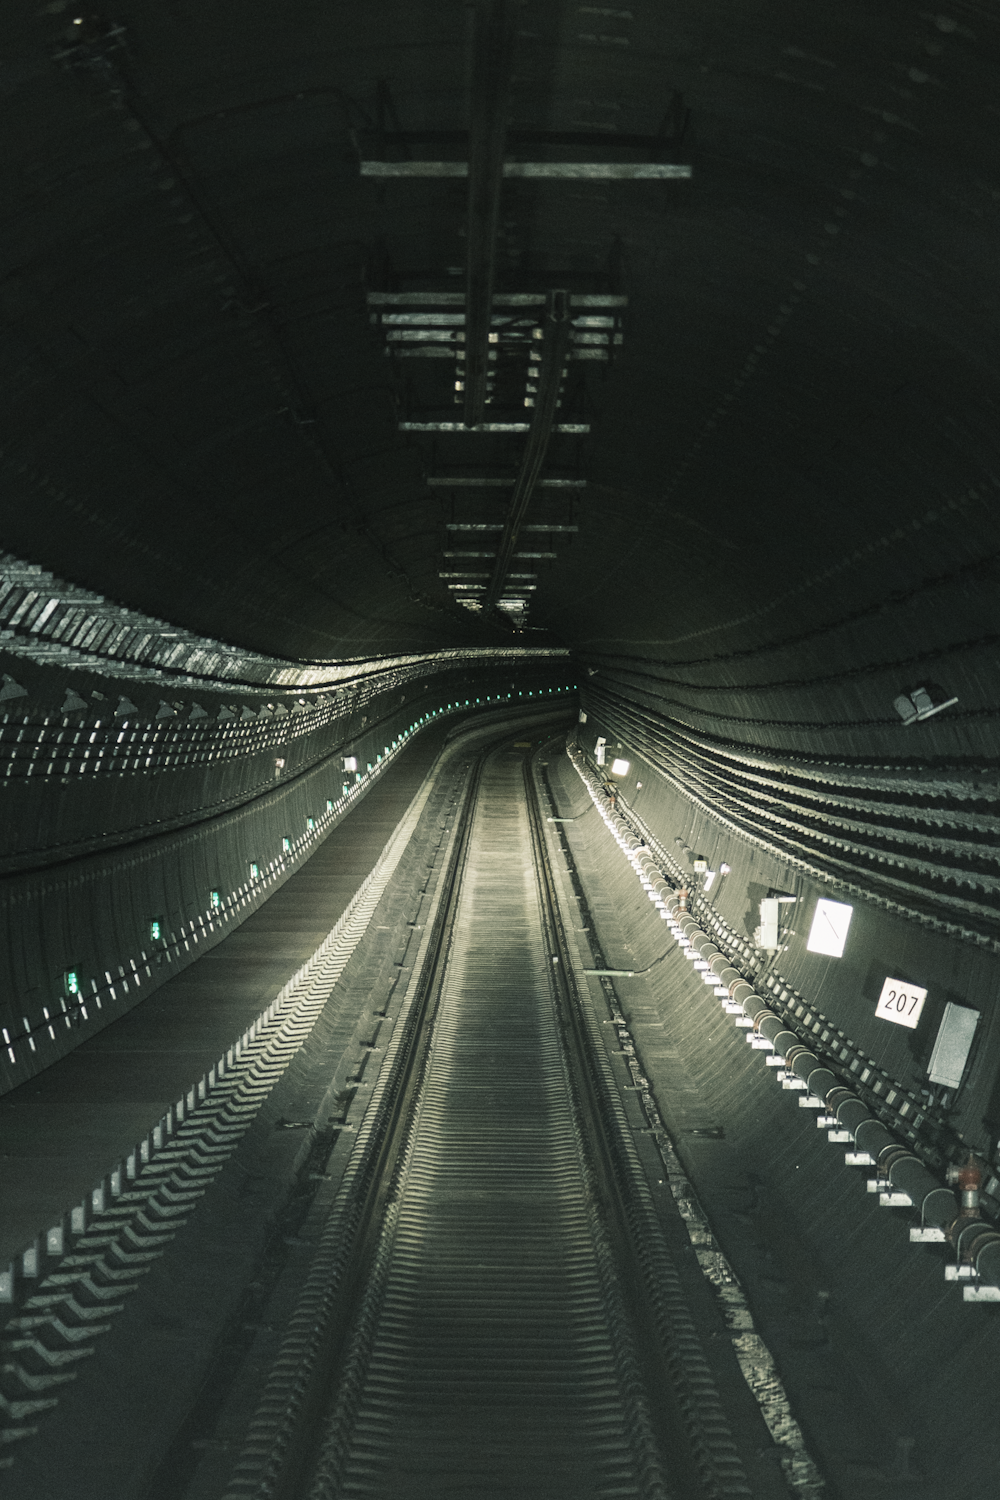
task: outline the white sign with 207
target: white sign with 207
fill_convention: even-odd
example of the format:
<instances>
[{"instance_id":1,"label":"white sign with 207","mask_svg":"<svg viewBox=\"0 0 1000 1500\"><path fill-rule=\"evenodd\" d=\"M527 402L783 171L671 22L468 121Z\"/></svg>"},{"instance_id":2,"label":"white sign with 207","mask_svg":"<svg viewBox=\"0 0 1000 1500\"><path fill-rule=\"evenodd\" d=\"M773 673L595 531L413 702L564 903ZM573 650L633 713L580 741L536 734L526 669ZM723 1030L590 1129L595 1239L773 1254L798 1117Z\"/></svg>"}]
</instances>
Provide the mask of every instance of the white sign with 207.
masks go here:
<instances>
[{"instance_id":1,"label":"white sign with 207","mask_svg":"<svg viewBox=\"0 0 1000 1500\"><path fill-rule=\"evenodd\" d=\"M927 993L926 989L911 985L903 981L886 977L875 1013L878 1017L912 1029L917 1026Z\"/></svg>"}]
</instances>

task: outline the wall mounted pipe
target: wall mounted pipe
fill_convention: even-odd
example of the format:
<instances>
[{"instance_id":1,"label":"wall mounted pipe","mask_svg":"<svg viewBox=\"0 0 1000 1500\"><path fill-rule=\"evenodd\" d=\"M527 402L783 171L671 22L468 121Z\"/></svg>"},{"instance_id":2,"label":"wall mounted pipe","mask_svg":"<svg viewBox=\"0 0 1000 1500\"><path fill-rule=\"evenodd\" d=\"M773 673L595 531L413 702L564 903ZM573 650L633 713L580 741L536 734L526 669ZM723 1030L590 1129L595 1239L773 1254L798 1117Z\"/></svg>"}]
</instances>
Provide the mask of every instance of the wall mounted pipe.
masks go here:
<instances>
[{"instance_id":1,"label":"wall mounted pipe","mask_svg":"<svg viewBox=\"0 0 1000 1500\"><path fill-rule=\"evenodd\" d=\"M994 1231L987 1231L970 1245L970 1252L975 1268L983 1282L992 1285L1000 1285L1000 1235Z\"/></svg>"},{"instance_id":2,"label":"wall mounted pipe","mask_svg":"<svg viewBox=\"0 0 1000 1500\"><path fill-rule=\"evenodd\" d=\"M961 1215L955 1193L940 1184L919 1159L887 1130L865 1105L767 1005L696 922L688 910L689 890L670 886L651 856L636 855L645 845L616 812L604 818L634 868L648 881L650 897L662 907L662 914L673 923L685 948L693 947L753 1023L758 1034L768 1039L794 1075L802 1079L814 1097L822 1100L829 1114L849 1133L859 1148L873 1158L883 1179L910 1198L925 1225L942 1228L963 1259L974 1266L983 1284L1000 1286L1000 1234L969 1213Z\"/></svg>"},{"instance_id":3,"label":"wall mounted pipe","mask_svg":"<svg viewBox=\"0 0 1000 1500\"><path fill-rule=\"evenodd\" d=\"M854 1133L855 1142L859 1149L867 1152L877 1162L882 1153L899 1143L880 1121L869 1115L866 1119L861 1120L855 1128Z\"/></svg>"},{"instance_id":4,"label":"wall mounted pipe","mask_svg":"<svg viewBox=\"0 0 1000 1500\"><path fill-rule=\"evenodd\" d=\"M802 1043L790 1044L785 1054L787 1067L807 1084L809 1091L835 1113L839 1123L850 1131L858 1149L870 1155L884 1179L894 1188L907 1194L920 1210L923 1222L935 1226L952 1225L956 1218L958 1205L954 1193L940 1184L916 1157L901 1144L880 1121L870 1114L863 1102L840 1084L833 1073Z\"/></svg>"},{"instance_id":5,"label":"wall mounted pipe","mask_svg":"<svg viewBox=\"0 0 1000 1500\"><path fill-rule=\"evenodd\" d=\"M826 1067L821 1066L812 1070L806 1077L807 1088L813 1096L825 1100L831 1091L838 1086L839 1081L833 1073Z\"/></svg>"},{"instance_id":6,"label":"wall mounted pipe","mask_svg":"<svg viewBox=\"0 0 1000 1500\"><path fill-rule=\"evenodd\" d=\"M799 1042L796 1034L789 1031L785 1023L777 1016L769 1012L761 1022L758 1028L759 1033L767 1039L782 1056L786 1055L782 1046L778 1046L780 1037L785 1046L791 1046Z\"/></svg>"},{"instance_id":7,"label":"wall mounted pipe","mask_svg":"<svg viewBox=\"0 0 1000 1500\"><path fill-rule=\"evenodd\" d=\"M754 1020L765 1012L771 1014L765 999L752 990L749 994L741 994L740 1001L745 1015Z\"/></svg>"},{"instance_id":8,"label":"wall mounted pipe","mask_svg":"<svg viewBox=\"0 0 1000 1500\"><path fill-rule=\"evenodd\" d=\"M862 1101L856 1096L849 1093L846 1098L838 1100L836 1107L833 1111L837 1119L839 1125L848 1130L853 1138L856 1129L866 1119L871 1118L870 1113Z\"/></svg>"}]
</instances>

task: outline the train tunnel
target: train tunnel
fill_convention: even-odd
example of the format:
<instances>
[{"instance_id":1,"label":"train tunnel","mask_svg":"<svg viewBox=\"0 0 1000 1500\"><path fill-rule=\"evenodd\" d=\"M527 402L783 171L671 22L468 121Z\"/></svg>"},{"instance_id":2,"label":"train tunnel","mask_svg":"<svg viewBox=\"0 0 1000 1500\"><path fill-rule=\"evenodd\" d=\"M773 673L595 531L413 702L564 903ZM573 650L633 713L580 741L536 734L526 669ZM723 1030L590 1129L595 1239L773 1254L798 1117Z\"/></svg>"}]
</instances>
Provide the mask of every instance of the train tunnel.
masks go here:
<instances>
[{"instance_id":1,"label":"train tunnel","mask_svg":"<svg viewBox=\"0 0 1000 1500\"><path fill-rule=\"evenodd\" d=\"M368 6L120 0L99 12L13 0L3 18L2 490L0 494L0 1490L12 1500L417 1500L630 1495L675 1500L975 1500L1000 1494L996 1377L1000 1341L1000 1158L997 403L997 14L991 5L744 6L538 0Z\"/></svg>"}]
</instances>

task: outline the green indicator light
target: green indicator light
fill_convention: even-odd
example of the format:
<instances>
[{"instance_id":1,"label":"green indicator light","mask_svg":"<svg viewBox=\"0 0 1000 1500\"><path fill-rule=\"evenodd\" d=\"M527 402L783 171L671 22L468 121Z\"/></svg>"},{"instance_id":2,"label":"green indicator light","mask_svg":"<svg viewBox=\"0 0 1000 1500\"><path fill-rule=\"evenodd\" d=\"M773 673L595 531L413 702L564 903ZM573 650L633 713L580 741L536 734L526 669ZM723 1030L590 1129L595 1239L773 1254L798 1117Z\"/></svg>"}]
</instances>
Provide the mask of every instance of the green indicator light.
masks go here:
<instances>
[{"instance_id":1,"label":"green indicator light","mask_svg":"<svg viewBox=\"0 0 1000 1500\"><path fill-rule=\"evenodd\" d=\"M282 850L287 853L291 851L292 846L290 838L286 836L282 838Z\"/></svg>"},{"instance_id":2,"label":"green indicator light","mask_svg":"<svg viewBox=\"0 0 1000 1500\"><path fill-rule=\"evenodd\" d=\"M66 971L64 978L66 993L72 996L79 995L80 990L79 976L78 971Z\"/></svg>"},{"instance_id":3,"label":"green indicator light","mask_svg":"<svg viewBox=\"0 0 1000 1500\"><path fill-rule=\"evenodd\" d=\"M367 768L368 772L372 772L373 766L371 762L367 763Z\"/></svg>"},{"instance_id":4,"label":"green indicator light","mask_svg":"<svg viewBox=\"0 0 1000 1500\"><path fill-rule=\"evenodd\" d=\"M308 831L314 831L315 827L315 819L312 817L307 817L306 822Z\"/></svg>"},{"instance_id":5,"label":"green indicator light","mask_svg":"<svg viewBox=\"0 0 1000 1500\"><path fill-rule=\"evenodd\" d=\"M334 810L334 805L333 800L327 799L326 806L326 811L329 813ZM346 782L343 786L344 793L346 794L349 785Z\"/></svg>"},{"instance_id":6,"label":"green indicator light","mask_svg":"<svg viewBox=\"0 0 1000 1500\"><path fill-rule=\"evenodd\" d=\"M259 878L259 867L257 863L251 861L249 868L251 881Z\"/></svg>"},{"instance_id":7,"label":"green indicator light","mask_svg":"<svg viewBox=\"0 0 1000 1500\"><path fill-rule=\"evenodd\" d=\"M362 773L358 772L355 777L356 783L360 782L362 779ZM371 769L369 765L369 770Z\"/></svg>"},{"instance_id":8,"label":"green indicator light","mask_svg":"<svg viewBox=\"0 0 1000 1500\"><path fill-rule=\"evenodd\" d=\"M162 931L160 919L152 919L150 922L149 936L151 941L156 942L160 941L162 936Z\"/></svg>"},{"instance_id":9,"label":"green indicator light","mask_svg":"<svg viewBox=\"0 0 1000 1500\"><path fill-rule=\"evenodd\" d=\"M221 894L219 890L212 890L210 893L210 908L213 910L217 910L221 909Z\"/></svg>"},{"instance_id":10,"label":"green indicator light","mask_svg":"<svg viewBox=\"0 0 1000 1500\"><path fill-rule=\"evenodd\" d=\"M349 783L343 783L342 788L342 794L345 796L349 793ZM332 804L328 804L328 811L332 809Z\"/></svg>"}]
</instances>

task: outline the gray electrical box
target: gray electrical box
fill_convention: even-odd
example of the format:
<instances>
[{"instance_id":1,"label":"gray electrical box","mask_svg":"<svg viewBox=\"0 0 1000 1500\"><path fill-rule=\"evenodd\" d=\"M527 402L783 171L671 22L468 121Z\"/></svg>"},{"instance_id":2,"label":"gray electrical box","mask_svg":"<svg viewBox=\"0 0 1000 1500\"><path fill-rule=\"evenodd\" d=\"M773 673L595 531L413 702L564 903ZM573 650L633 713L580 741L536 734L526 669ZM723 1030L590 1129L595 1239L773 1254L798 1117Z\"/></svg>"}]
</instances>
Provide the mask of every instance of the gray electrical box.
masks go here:
<instances>
[{"instance_id":1,"label":"gray electrical box","mask_svg":"<svg viewBox=\"0 0 1000 1500\"><path fill-rule=\"evenodd\" d=\"M767 950L777 949L779 942L779 903L777 899L765 898L759 904L760 924L755 934L755 940L758 947Z\"/></svg>"},{"instance_id":2,"label":"gray electrical box","mask_svg":"<svg viewBox=\"0 0 1000 1500\"><path fill-rule=\"evenodd\" d=\"M949 1088L958 1088L962 1079L980 1013L974 1009L947 1002L931 1056L928 1071L929 1081Z\"/></svg>"}]
</instances>

